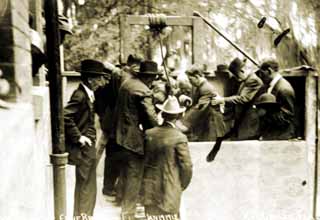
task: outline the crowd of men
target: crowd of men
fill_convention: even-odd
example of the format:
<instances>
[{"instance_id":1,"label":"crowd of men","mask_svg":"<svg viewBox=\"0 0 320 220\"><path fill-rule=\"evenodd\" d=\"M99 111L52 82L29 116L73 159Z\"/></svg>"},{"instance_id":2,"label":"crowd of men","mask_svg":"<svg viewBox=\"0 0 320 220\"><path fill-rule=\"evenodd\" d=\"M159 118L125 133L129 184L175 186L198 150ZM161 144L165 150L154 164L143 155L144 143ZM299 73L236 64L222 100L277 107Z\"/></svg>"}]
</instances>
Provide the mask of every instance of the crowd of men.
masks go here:
<instances>
[{"instance_id":1,"label":"crowd of men","mask_svg":"<svg viewBox=\"0 0 320 220\"><path fill-rule=\"evenodd\" d=\"M135 216L138 204L142 204L148 214L178 214L182 192L190 183L192 175L192 164L188 146L188 137L195 136L200 140L213 141L223 136L232 129L234 131L230 138L235 140L250 139L290 139L295 137L294 115L295 97L294 90L288 81L280 75L278 62L273 59L263 62L257 72L248 73L245 68L246 62L236 57L229 65L222 64L217 66L216 78L237 86L235 91L219 94L214 86L206 78L202 67L195 64L188 68L185 73L188 80L179 80L176 74L170 74L166 77L159 69L157 63L135 55L130 55L125 66L118 68L111 64L88 59L81 62L81 83L72 95L65 109L65 122L66 144L69 154L69 161L76 166L76 179L74 216L93 216L97 190L96 185L96 133L94 117L97 113L103 134L97 144L106 148L103 194L113 199L116 204L121 205L123 216Z\"/></svg>"},{"instance_id":2,"label":"crowd of men","mask_svg":"<svg viewBox=\"0 0 320 220\"><path fill-rule=\"evenodd\" d=\"M223 64L218 65L215 72L216 81L224 85L224 90L222 95L207 78L203 67L195 64L182 73L170 68L168 76L159 70L158 64L134 54L128 56L127 62L124 66L116 67L110 63L89 59L81 61L80 67L81 79L79 86L73 93L64 111L66 148L69 153L69 163L76 166L76 182L74 198L74 218L93 217L97 193L96 174L96 166L100 157L95 148L106 149L104 173L103 194L113 199L116 204L121 205L123 216L133 217L137 212L137 205L145 208L145 212L151 215L164 214L175 216L179 215L181 195L190 183L192 175L192 164L188 146L188 140L207 141L214 141L227 135L229 139L238 140L258 139L263 140L288 140L296 137L295 116L295 91L287 80L280 75L278 62L272 58L262 63L256 72L247 72L245 60L234 58L229 65ZM32 29L32 71L34 76L47 59L40 45L40 36ZM62 44L65 34L73 34L66 18L59 15L59 27ZM97 141L95 122L95 114L98 114L103 136ZM180 74L186 74L186 79L179 78Z\"/></svg>"}]
</instances>

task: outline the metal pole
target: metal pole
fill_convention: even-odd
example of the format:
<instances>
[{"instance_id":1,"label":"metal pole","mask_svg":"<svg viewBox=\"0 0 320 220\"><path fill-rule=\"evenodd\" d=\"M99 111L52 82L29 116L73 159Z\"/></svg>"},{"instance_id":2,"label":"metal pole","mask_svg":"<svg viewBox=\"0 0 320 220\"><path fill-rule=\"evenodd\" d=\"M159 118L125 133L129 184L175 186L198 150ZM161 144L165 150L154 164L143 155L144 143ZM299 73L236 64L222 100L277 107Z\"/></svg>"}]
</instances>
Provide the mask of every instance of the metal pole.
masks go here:
<instances>
[{"instance_id":1,"label":"metal pole","mask_svg":"<svg viewBox=\"0 0 320 220\"><path fill-rule=\"evenodd\" d=\"M195 16L202 18L205 23L206 23L215 31L227 41L235 48L251 61L254 65L255 64L258 68L259 66L258 62L257 62L236 44L234 43L221 32L207 19L198 12L196 11L194 11L193 14Z\"/></svg>"},{"instance_id":2,"label":"metal pole","mask_svg":"<svg viewBox=\"0 0 320 220\"><path fill-rule=\"evenodd\" d=\"M68 155L65 151L63 108L62 97L62 80L60 66L59 46L60 38L58 27L58 19L57 0L45 0L44 3L46 26L46 36L47 44L46 42L48 62L48 72L50 96L51 123L52 133L52 154L50 155L52 166L53 164L54 210L55 220L60 220L65 218L66 214L66 192L65 169L68 159Z\"/></svg>"}]
</instances>

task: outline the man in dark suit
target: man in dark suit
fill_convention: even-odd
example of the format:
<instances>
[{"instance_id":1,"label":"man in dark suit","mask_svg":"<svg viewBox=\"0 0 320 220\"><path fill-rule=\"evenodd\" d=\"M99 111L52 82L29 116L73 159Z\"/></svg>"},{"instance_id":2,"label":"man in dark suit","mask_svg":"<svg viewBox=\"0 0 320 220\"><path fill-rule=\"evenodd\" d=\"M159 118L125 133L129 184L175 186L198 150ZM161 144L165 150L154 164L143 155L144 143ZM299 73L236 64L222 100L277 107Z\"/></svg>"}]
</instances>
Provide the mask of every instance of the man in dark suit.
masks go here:
<instances>
[{"instance_id":1,"label":"man in dark suit","mask_svg":"<svg viewBox=\"0 0 320 220\"><path fill-rule=\"evenodd\" d=\"M100 146L98 145L99 152L98 153L98 160L104 149L106 149L106 153L104 170L104 174L103 187L102 191L108 200L114 200L117 195L117 202L120 202L121 198L120 192L116 195L116 184L120 173L120 169L122 165L118 160L118 148L114 147L115 143L115 140L109 137L111 133L112 129L112 120L120 86L126 79L130 78L136 74L139 70L140 64L142 61L142 57L131 53L128 57L126 65L123 69L120 69L107 62L104 62L105 67L107 72L109 72L111 76L109 84L95 92L96 98L95 106L100 120L100 124L103 132Z\"/></svg>"},{"instance_id":2,"label":"man in dark suit","mask_svg":"<svg viewBox=\"0 0 320 220\"><path fill-rule=\"evenodd\" d=\"M274 125L273 132L270 132L268 136L265 136L265 139L273 139L277 140L284 139L289 139L295 137L295 126L294 122L295 112L295 92L293 88L289 82L280 75L279 70L279 65L277 61L273 59L271 59L262 63L258 73L260 77L263 81L267 88L267 93L272 94L276 97L276 101L280 107L280 111L277 112L277 114L273 114L273 117L268 120L272 120Z\"/></svg>"},{"instance_id":3,"label":"man in dark suit","mask_svg":"<svg viewBox=\"0 0 320 220\"><path fill-rule=\"evenodd\" d=\"M192 135L194 135L197 141L215 141L217 137L221 137L225 134L226 130L223 118L222 111L223 113L222 105L212 105L210 101L220 94L218 94L215 87L211 84L208 81L204 76L202 68L198 65L194 64L190 68L186 70L186 74L189 80L193 87L193 91L192 98L193 104L191 108L187 112L185 117L183 121L187 127L192 129Z\"/></svg>"},{"instance_id":4,"label":"man in dark suit","mask_svg":"<svg viewBox=\"0 0 320 220\"><path fill-rule=\"evenodd\" d=\"M82 81L79 86L74 92L64 110L65 133L66 141L66 147L69 154L69 163L76 166L76 182L74 198L74 217L86 215L87 216L93 216L96 199L96 152L95 148L96 134L94 123L94 91L103 86L107 83L106 73L104 71L104 65L98 61L92 60L83 60L81 63L81 79Z\"/></svg>"},{"instance_id":5,"label":"man in dark suit","mask_svg":"<svg viewBox=\"0 0 320 220\"><path fill-rule=\"evenodd\" d=\"M262 92L261 90L263 83L261 79L254 73L246 73L243 69L246 63L238 58L236 58L229 64L229 70L233 75L240 83L239 90L238 88L237 94L227 97L221 97L217 96L213 101L214 104L224 104L228 105L232 104L235 106L235 110L234 119L236 128L235 130L237 134L233 135L234 138L238 140L245 139L253 139L257 138L259 127L259 117L256 111L253 107L254 101L258 95Z\"/></svg>"},{"instance_id":6,"label":"man in dark suit","mask_svg":"<svg viewBox=\"0 0 320 220\"><path fill-rule=\"evenodd\" d=\"M115 140L116 146L119 149L118 154L120 154L122 159L122 165L120 178L122 185L122 212L129 214L135 212L135 206L139 198L139 194L141 185L143 170L144 140L144 130L151 128L157 125L157 117L152 99L152 93L149 87L159 74L157 63L150 61L145 61L140 64L140 69L136 76L129 78L122 83L119 89L118 97L113 116L113 122L111 138Z\"/></svg>"},{"instance_id":7,"label":"man in dark suit","mask_svg":"<svg viewBox=\"0 0 320 220\"><path fill-rule=\"evenodd\" d=\"M143 198L143 203L146 207L146 213L152 215L179 214L181 198L182 193L190 183L192 175L192 163L188 145L188 139L175 125L177 120L185 110L185 107L180 107L178 100L175 96L169 96L163 104L156 104L157 108L161 111L164 121L162 125L153 128L146 131L145 163L142 192Z\"/></svg>"}]
</instances>

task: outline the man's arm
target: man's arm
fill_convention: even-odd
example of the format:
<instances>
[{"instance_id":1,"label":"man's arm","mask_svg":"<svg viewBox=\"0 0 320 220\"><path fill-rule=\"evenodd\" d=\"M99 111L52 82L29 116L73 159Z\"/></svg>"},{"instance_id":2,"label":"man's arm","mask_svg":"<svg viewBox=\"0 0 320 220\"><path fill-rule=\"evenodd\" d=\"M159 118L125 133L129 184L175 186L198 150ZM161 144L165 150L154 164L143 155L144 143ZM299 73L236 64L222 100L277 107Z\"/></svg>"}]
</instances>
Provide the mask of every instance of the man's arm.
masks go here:
<instances>
[{"instance_id":1,"label":"man's arm","mask_svg":"<svg viewBox=\"0 0 320 220\"><path fill-rule=\"evenodd\" d=\"M148 129L154 127L158 125L157 116L154 105L153 104L151 90L150 92L146 92L140 97L141 113L143 122L144 129Z\"/></svg>"},{"instance_id":2,"label":"man's arm","mask_svg":"<svg viewBox=\"0 0 320 220\"><path fill-rule=\"evenodd\" d=\"M176 151L177 159L180 170L180 175L181 185L183 189L186 189L189 184L191 180L192 174L192 163L188 146L188 143L186 142L181 142L176 145Z\"/></svg>"},{"instance_id":3,"label":"man's arm","mask_svg":"<svg viewBox=\"0 0 320 220\"><path fill-rule=\"evenodd\" d=\"M250 79L247 80L249 81L244 82L245 84L242 89L239 95L236 95L228 97L223 98L225 103L240 104L244 104L250 102L255 96L262 86L262 84L258 79L252 78Z\"/></svg>"},{"instance_id":4,"label":"man's arm","mask_svg":"<svg viewBox=\"0 0 320 220\"><path fill-rule=\"evenodd\" d=\"M65 133L66 137L74 143L78 143L79 140L81 136L81 133L77 126L75 122L75 117L76 117L81 106L84 100L84 94L79 91L75 91L72 95L67 105L64 109L64 117L65 129Z\"/></svg>"}]
</instances>

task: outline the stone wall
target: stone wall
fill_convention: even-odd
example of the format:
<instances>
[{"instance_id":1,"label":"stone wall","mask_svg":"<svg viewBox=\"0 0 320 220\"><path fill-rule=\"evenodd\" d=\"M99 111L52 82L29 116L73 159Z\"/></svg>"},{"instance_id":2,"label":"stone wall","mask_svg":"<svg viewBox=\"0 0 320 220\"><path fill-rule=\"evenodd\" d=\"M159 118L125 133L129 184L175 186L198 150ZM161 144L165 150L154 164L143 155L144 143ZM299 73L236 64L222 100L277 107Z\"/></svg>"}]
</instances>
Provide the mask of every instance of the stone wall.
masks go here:
<instances>
[{"instance_id":1,"label":"stone wall","mask_svg":"<svg viewBox=\"0 0 320 220\"><path fill-rule=\"evenodd\" d=\"M4 76L10 83L10 91L7 97L0 97L10 103L10 108L6 109L0 107L0 140L1 144L0 161L0 172L2 176L2 181L0 189L0 220L24 219L28 220L53 218L52 168L49 162L49 155L51 151L50 124L49 92L47 87L33 87L32 80L31 67L29 15L30 5L34 3L41 4L41 0L3 0L0 5L7 7L1 8L0 19L0 68L3 72Z\"/></svg>"},{"instance_id":2,"label":"stone wall","mask_svg":"<svg viewBox=\"0 0 320 220\"><path fill-rule=\"evenodd\" d=\"M305 220L312 219L313 179L309 177L308 171L313 163L307 160L307 145L305 141L240 141L236 142L224 142L221 149L214 162L208 164L205 160L207 154L214 143L190 143L190 148L192 159L194 166L194 174L190 185L185 192L183 196L187 219L222 220L293 220Z\"/></svg>"}]
</instances>

